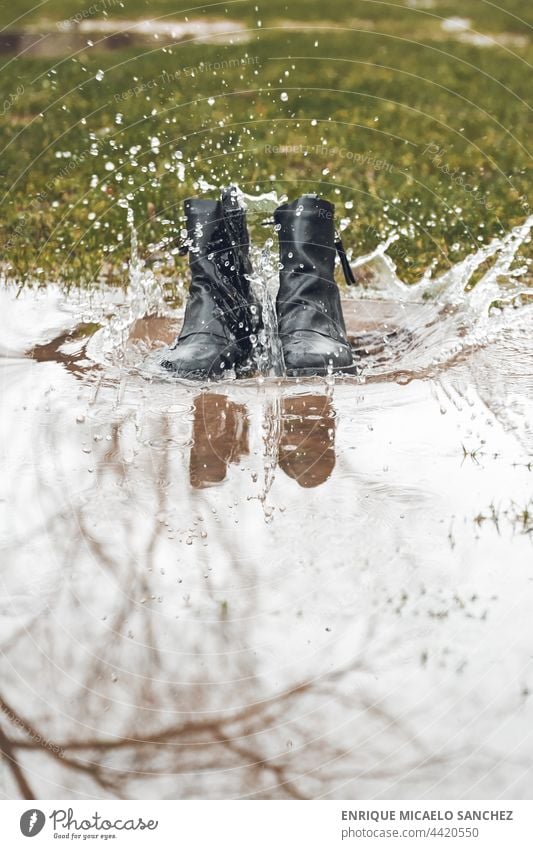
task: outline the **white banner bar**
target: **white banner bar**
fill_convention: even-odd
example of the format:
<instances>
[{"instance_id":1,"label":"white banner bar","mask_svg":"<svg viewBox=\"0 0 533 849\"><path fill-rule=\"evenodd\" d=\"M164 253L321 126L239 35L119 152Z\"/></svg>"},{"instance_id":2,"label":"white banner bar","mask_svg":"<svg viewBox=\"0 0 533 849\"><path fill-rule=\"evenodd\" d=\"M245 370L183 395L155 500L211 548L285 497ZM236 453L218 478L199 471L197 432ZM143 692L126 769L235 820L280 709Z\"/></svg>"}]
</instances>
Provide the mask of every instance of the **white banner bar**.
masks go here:
<instances>
[{"instance_id":1,"label":"white banner bar","mask_svg":"<svg viewBox=\"0 0 533 849\"><path fill-rule=\"evenodd\" d=\"M310 849L334 849L341 846L374 849L401 847L428 849L432 847L474 847L478 849L500 849L507 846L517 849L530 849L533 845L533 803L528 801L496 802L489 801L459 802L382 801L376 802L326 801L56 801L31 803L14 801L2 801L0 810L2 817L2 847L58 847L69 841L82 845L153 847L170 846L187 849L283 849L291 847Z\"/></svg>"}]
</instances>

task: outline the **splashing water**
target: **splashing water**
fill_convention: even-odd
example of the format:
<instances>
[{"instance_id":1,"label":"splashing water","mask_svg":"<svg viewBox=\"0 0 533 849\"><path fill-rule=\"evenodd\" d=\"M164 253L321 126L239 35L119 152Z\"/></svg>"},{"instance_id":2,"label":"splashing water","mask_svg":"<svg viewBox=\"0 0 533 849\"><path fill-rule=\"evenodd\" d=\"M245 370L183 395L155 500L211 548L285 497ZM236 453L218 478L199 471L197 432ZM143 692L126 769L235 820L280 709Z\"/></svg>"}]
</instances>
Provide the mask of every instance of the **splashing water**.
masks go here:
<instances>
[{"instance_id":1,"label":"splashing water","mask_svg":"<svg viewBox=\"0 0 533 849\"><path fill-rule=\"evenodd\" d=\"M433 279L428 271L417 284L407 285L398 277L395 263L386 251L398 237L394 233L370 254L351 263L356 277L364 277L371 283L367 289L351 289L348 294L350 306L344 308L353 315L357 298L360 330L353 338L354 347L360 353L362 373L375 378L403 372L405 377L429 374L440 369L463 352L487 343L508 326L531 322L532 306L526 302L533 290L527 281L528 268L525 263L515 265L519 249L530 242L533 216L500 239L495 239ZM383 322L379 329L364 331L365 316L372 326L375 311L369 301L376 303L376 297L389 306L382 309Z\"/></svg>"},{"instance_id":2,"label":"splashing water","mask_svg":"<svg viewBox=\"0 0 533 849\"><path fill-rule=\"evenodd\" d=\"M278 268L273 256L273 240L268 238L262 250L252 250L253 264L256 271L251 280L253 290L260 304L262 319L262 328L259 334L257 365L261 375L270 373L283 374L283 363L281 347L278 331L275 303L275 294L277 286L277 276Z\"/></svg>"}]
</instances>

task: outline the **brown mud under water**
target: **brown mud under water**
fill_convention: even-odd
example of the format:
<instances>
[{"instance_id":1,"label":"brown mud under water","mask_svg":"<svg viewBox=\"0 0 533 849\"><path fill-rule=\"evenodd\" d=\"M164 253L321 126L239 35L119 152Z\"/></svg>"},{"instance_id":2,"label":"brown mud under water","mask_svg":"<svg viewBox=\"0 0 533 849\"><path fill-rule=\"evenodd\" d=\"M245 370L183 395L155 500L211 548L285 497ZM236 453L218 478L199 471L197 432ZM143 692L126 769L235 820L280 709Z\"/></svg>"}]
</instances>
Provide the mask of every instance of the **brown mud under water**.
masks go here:
<instances>
[{"instance_id":1,"label":"brown mud under water","mask_svg":"<svg viewBox=\"0 0 533 849\"><path fill-rule=\"evenodd\" d=\"M63 300L34 295L4 303L13 333L4 337L1 365L2 435L0 634L2 672L0 698L0 788L4 797L61 798L529 798L533 764L530 624L533 599L532 519L533 390L531 326L508 328L486 345L471 346L440 364L410 367L420 322L434 334L426 305L351 300L345 306L349 331L361 356L361 377L340 380L264 378L204 385L170 379L143 365L176 333L175 317L138 319L126 326L119 354L106 355L105 330L89 313L75 323Z\"/></svg>"},{"instance_id":2,"label":"brown mud under water","mask_svg":"<svg viewBox=\"0 0 533 849\"><path fill-rule=\"evenodd\" d=\"M11 30L4 29L0 34L0 54L14 54L27 57L42 57L47 58L77 54L88 51L110 51L128 48L155 46L159 47L186 42L190 43L233 44L249 40L250 36L245 25L237 21L213 19L200 19L185 21L159 19L119 20L105 19L83 20L81 14L58 22Z\"/></svg>"},{"instance_id":3,"label":"brown mud under water","mask_svg":"<svg viewBox=\"0 0 533 849\"><path fill-rule=\"evenodd\" d=\"M12 29L5 27L0 34L0 54L14 54L27 57L56 57L87 52L104 52L130 48L163 47L181 43L242 44L253 40L258 27L226 18L207 17L173 20L167 15L151 18L128 19L110 18L90 18L87 9L61 21L48 21ZM526 49L530 41L527 35L505 32L487 34L476 31L472 21L465 18L453 17L435 21L433 29L424 29L424 39L431 41L448 41L453 40L483 48ZM321 21L293 20L284 17L275 21L275 29L301 32L351 28L355 34L376 31L376 23L372 20L352 18L339 26L338 20L325 19ZM229 67L236 67L239 63L229 62Z\"/></svg>"}]
</instances>

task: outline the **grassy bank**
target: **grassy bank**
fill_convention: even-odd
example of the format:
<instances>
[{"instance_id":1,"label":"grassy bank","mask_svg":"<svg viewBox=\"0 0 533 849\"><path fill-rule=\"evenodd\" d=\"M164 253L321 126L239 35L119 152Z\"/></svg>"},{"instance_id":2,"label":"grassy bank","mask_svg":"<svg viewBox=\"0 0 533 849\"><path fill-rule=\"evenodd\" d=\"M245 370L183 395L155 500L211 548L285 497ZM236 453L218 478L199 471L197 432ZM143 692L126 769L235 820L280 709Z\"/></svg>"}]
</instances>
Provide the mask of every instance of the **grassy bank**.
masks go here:
<instances>
[{"instance_id":1,"label":"grassy bank","mask_svg":"<svg viewBox=\"0 0 533 849\"><path fill-rule=\"evenodd\" d=\"M337 3L333 9L380 25L375 33L367 25L327 24L320 31L267 26L284 8L274 1L262 10L263 24L247 42L230 46L198 44L98 53L89 47L77 55L47 59L3 57L4 68L0 76L2 196L0 230L3 259L12 276L89 283L101 277L123 281L129 249L125 206L133 207L143 253L154 261L163 258L156 246L179 236L181 201L207 183L218 186L235 180L248 192L276 191L292 195L315 190L333 199L347 219L346 242L357 254L370 250L392 229L402 232L393 254L405 278L414 281L432 260L442 269L528 215L528 150L531 47L476 47L444 36L425 15L416 15L409 32L405 16L413 11L397 4ZM484 3L493 30L526 32L526 25ZM290 4L291 18L324 18L324 4ZM230 18L254 18L251 3L226 5ZM64 18L67 3L46 3L46 17ZM119 12L132 17L143 10L143 3L127 3ZM460 14L474 16L480 2L461 3ZM151 15L168 12L169 3L150 3ZM159 273L171 275L174 259L163 260ZM457 14L457 4L438 4L440 12ZM68 3L69 16L88 3ZM266 232L252 221L259 239ZM519 15L519 4L506 4Z\"/></svg>"}]
</instances>

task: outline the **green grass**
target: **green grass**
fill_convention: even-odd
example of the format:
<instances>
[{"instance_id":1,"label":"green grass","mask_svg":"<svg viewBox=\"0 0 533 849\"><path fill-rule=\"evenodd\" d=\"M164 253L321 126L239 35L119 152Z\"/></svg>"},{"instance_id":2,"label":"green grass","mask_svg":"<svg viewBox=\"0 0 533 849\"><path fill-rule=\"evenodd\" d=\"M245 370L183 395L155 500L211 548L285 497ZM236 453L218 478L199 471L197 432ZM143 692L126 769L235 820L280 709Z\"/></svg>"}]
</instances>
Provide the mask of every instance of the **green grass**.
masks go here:
<instances>
[{"instance_id":1,"label":"green grass","mask_svg":"<svg viewBox=\"0 0 533 849\"><path fill-rule=\"evenodd\" d=\"M336 29L288 31L268 27L285 5L274 1L268 4L227 4L229 18L249 18L254 5L260 5L263 25L248 43L231 46L189 44L105 53L88 50L76 56L49 59L3 57L0 96L5 112L0 125L2 200L0 227L3 261L16 279L60 279L72 283L90 283L102 277L122 282L129 253L125 200L134 208L142 250L162 275L173 275L173 261L181 267L182 259L165 259L154 246L179 236L181 201L197 191L198 179L219 186L236 180L248 192L275 190L292 196L315 190L338 203L338 212L351 218L344 240L358 254L368 251L391 229L400 229L402 237L393 254L405 279L414 281L433 260L443 269L485 241L523 220L528 212L528 140L531 135L529 69L533 48L479 48L445 39L436 22L397 3L335 3ZM439 4L430 13L472 15L483 5L486 30L520 31L517 20L480 0ZM290 4L290 18L326 19L324 3ZM91 4L48 2L45 16L59 19ZM377 21L379 33L348 29L347 18ZM130 17L143 13L144 4L130 1L122 12ZM171 3L150 3L150 16L168 11ZM255 238L265 240L265 230L252 220ZM524 17L520 4L512 2L505 8ZM128 92L141 84L152 86L135 95ZM227 63L217 72L206 64ZM99 68L105 72L102 81L94 79ZM178 176L182 162L186 167L183 181ZM155 151L149 139L160 139Z\"/></svg>"}]
</instances>

